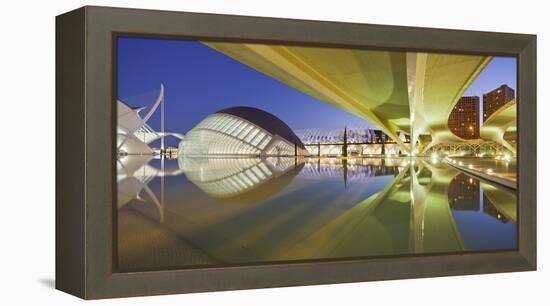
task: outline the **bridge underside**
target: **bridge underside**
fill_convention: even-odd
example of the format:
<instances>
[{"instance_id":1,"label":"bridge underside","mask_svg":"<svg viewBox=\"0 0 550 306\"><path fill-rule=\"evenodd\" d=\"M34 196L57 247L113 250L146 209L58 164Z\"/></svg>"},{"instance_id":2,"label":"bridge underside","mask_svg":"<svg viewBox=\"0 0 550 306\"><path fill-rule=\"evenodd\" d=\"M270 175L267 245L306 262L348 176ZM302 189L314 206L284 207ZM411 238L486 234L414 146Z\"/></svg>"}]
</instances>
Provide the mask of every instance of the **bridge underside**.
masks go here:
<instances>
[{"instance_id":1,"label":"bridge underside","mask_svg":"<svg viewBox=\"0 0 550 306\"><path fill-rule=\"evenodd\" d=\"M448 118L454 106L471 83L492 59L488 56L464 55L333 48L211 42L202 42L206 45L240 62L314 97L365 119L375 125L397 142L403 151L415 154L424 152L432 146L444 142L462 142L466 141L451 133L447 125ZM431 138L431 143L415 147L418 139L428 134ZM399 132L410 134L412 140L410 145L403 143L399 136Z\"/></svg>"},{"instance_id":2,"label":"bridge underside","mask_svg":"<svg viewBox=\"0 0 550 306\"><path fill-rule=\"evenodd\" d=\"M502 145L516 156L516 147L504 138L507 131L512 130L512 134L515 134L515 129L517 125L516 119L517 115L516 98L503 106L489 117L484 123L480 130L480 135L483 140L493 141Z\"/></svg>"}]
</instances>

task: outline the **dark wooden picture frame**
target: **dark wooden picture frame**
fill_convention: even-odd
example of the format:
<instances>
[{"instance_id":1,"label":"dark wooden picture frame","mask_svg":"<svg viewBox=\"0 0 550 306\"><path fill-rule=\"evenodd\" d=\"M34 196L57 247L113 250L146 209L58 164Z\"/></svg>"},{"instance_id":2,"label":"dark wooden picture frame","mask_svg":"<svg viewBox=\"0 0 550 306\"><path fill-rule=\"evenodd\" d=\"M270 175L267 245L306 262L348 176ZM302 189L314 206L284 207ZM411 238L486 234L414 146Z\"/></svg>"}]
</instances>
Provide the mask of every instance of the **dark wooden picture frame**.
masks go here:
<instances>
[{"instance_id":1,"label":"dark wooden picture frame","mask_svg":"<svg viewBox=\"0 0 550 306\"><path fill-rule=\"evenodd\" d=\"M536 36L530 35L328 22L129 9L98 7L84 7L56 17L56 288L85 299L288 286L457 275L536 270ZM479 253L423 255L366 259L320 261L142 272L120 273L113 272L113 212L116 186L114 152L116 145L115 132L116 122L115 96L113 85L114 38L117 33L123 33L180 38L266 42L283 42L287 44L312 44L375 49L418 50L436 52L514 56L518 59L518 148L518 207L519 246L517 250Z\"/></svg>"}]
</instances>

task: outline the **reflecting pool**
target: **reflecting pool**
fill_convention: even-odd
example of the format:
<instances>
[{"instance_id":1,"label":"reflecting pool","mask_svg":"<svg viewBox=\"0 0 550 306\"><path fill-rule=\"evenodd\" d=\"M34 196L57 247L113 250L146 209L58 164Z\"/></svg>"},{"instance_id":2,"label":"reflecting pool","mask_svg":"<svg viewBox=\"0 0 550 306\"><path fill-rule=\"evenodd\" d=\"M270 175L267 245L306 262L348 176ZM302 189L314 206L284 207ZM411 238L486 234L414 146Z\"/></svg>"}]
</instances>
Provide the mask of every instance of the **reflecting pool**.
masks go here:
<instances>
[{"instance_id":1,"label":"reflecting pool","mask_svg":"<svg viewBox=\"0 0 550 306\"><path fill-rule=\"evenodd\" d=\"M477 179L436 160L399 158L388 159L372 158L343 159L331 158L181 158L173 160L159 160L146 156L125 156L118 161L117 251L115 262L122 271L152 270L207 265L224 265L296 260L345 258L512 249L517 245L517 202L514 190Z\"/></svg>"}]
</instances>

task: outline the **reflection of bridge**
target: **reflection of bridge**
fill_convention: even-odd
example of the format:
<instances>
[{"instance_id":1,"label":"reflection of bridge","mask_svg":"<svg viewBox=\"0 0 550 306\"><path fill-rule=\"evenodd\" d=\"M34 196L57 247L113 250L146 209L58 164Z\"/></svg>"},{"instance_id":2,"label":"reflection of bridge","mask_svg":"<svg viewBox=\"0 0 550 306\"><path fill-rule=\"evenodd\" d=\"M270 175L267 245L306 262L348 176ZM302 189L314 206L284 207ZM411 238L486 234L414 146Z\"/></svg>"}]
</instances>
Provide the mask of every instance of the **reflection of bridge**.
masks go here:
<instances>
[{"instance_id":1,"label":"reflection of bridge","mask_svg":"<svg viewBox=\"0 0 550 306\"><path fill-rule=\"evenodd\" d=\"M460 173L440 163L433 164L422 162L416 163L408 163L406 168L386 187L358 204L348 211L325 225L293 248L275 256L282 259L301 258L347 257L351 254L361 254L361 256L375 256L397 254L443 252L464 251L468 249L456 224L448 198L450 188L455 188L451 181ZM492 203L503 203L496 206L499 211L504 211L507 217L515 222L516 200L514 193L484 183L480 185L487 195L495 199ZM410 224L405 228L403 224Z\"/></svg>"},{"instance_id":2,"label":"reflection of bridge","mask_svg":"<svg viewBox=\"0 0 550 306\"><path fill-rule=\"evenodd\" d=\"M117 159L117 207L120 208L135 200L142 202L148 202L143 197L144 192L152 203L154 204L158 212L161 222L164 218L164 191L161 190L160 200L154 192L148 186L155 177L160 177L162 181L165 176L176 176L182 174L182 170L178 168L176 169L166 169L162 161L160 169L150 165L150 161L154 158L150 155L141 155L139 156L122 156Z\"/></svg>"},{"instance_id":3,"label":"reflection of bridge","mask_svg":"<svg viewBox=\"0 0 550 306\"><path fill-rule=\"evenodd\" d=\"M352 182L362 180L368 181L371 177L385 175L396 175L398 172L398 164L384 164L380 162L380 159L366 159L346 160L346 162L336 159L319 159L310 158L305 162L304 167L298 176L298 177L307 179L332 178L340 179L344 178L346 182Z\"/></svg>"},{"instance_id":4,"label":"reflection of bridge","mask_svg":"<svg viewBox=\"0 0 550 306\"><path fill-rule=\"evenodd\" d=\"M219 158L211 161L185 161L185 168L189 167L189 177L195 177L198 188L222 201L194 202L196 198L174 205L164 212L165 220L163 224L154 225L147 221L136 221L135 226L147 222L146 228L156 233L162 230L163 236L147 235L141 231L125 228L120 237L129 241L146 241L141 244L125 244L119 256L132 254L131 258L142 258L146 256L148 261L162 265L171 262L193 264L168 254L195 252L202 254L196 262L229 263L274 260L289 260L311 258L325 258L461 251L469 250L468 244L460 230L449 202L452 189L465 182L456 178L461 172L436 161L430 163L418 160L396 159L391 164L399 168L399 172L389 184L368 183L360 187L374 190L365 198L357 198L353 205L343 206L339 201L354 195L346 195L341 186L325 185L324 181L302 180L302 172L315 167L314 163L301 167L296 167L293 158L282 160L242 159L241 163L235 164L235 159L227 160ZM514 192L483 183L478 185L500 213L515 223L516 199ZM241 182L224 183L229 191L248 183L260 188L252 187L235 198L233 192L222 194L211 193L212 188L206 186L212 182L229 181L231 177L239 178ZM268 171L284 171L281 175L266 181L255 183L250 173L257 173L261 164L272 164ZM167 253L158 253L147 251L148 245L153 245L160 250L175 250ZM339 165L325 164L321 167L335 168ZM311 189L318 184L322 184L322 189ZM225 199L236 198L230 205ZM154 241L149 241L147 237L155 237ZM264 192L275 189L275 193Z\"/></svg>"},{"instance_id":5,"label":"reflection of bridge","mask_svg":"<svg viewBox=\"0 0 550 306\"><path fill-rule=\"evenodd\" d=\"M293 249L285 253L284 257L314 258L333 257L346 257L351 252L365 256L375 256L397 254L462 251L466 249L454 222L447 198L449 183L457 172L445 166L435 166L422 163L418 165L410 162L391 183L377 193L359 203L338 218L327 224Z\"/></svg>"},{"instance_id":6,"label":"reflection of bridge","mask_svg":"<svg viewBox=\"0 0 550 306\"><path fill-rule=\"evenodd\" d=\"M420 154L436 144L454 142L467 142L451 132L448 126L448 118L454 106L471 83L492 59L488 56L384 51L319 47L284 46L276 45L210 42L204 42L209 46L237 60L325 102L329 103L361 117L374 124L401 146L401 150ZM399 131L409 134L412 140L411 145L415 147L419 139L418 148L411 148L398 136Z\"/></svg>"},{"instance_id":7,"label":"reflection of bridge","mask_svg":"<svg viewBox=\"0 0 550 306\"><path fill-rule=\"evenodd\" d=\"M502 213L507 219L512 221L513 223L517 223L517 199L514 193L509 191L502 190L492 185L485 183L481 183L481 187L483 191L485 196L489 199L499 213Z\"/></svg>"},{"instance_id":8,"label":"reflection of bridge","mask_svg":"<svg viewBox=\"0 0 550 306\"><path fill-rule=\"evenodd\" d=\"M150 189L148 185L156 176L160 174L158 169L154 169L147 164L153 158L150 156L137 156L133 157L123 157L117 160L117 206L119 209L132 201L137 200L143 202L145 201L142 196L143 190L158 210L161 221L163 220L164 211L163 207L163 203L160 202L154 192Z\"/></svg>"}]
</instances>

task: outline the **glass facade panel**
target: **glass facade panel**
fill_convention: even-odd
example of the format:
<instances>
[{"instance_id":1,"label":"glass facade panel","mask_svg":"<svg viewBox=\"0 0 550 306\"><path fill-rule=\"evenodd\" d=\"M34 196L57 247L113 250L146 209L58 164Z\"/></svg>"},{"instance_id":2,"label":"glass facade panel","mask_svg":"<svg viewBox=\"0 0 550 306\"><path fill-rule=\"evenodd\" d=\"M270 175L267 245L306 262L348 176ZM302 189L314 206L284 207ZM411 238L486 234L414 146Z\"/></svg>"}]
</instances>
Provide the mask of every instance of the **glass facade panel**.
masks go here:
<instances>
[{"instance_id":1,"label":"glass facade panel","mask_svg":"<svg viewBox=\"0 0 550 306\"><path fill-rule=\"evenodd\" d=\"M265 174L266 172L267 176L271 176L272 174L272 173L267 166L265 166L262 162L260 165L259 163L259 167Z\"/></svg>"},{"instance_id":2,"label":"glass facade panel","mask_svg":"<svg viewBox=\"0 0 550 306\"><path fill-rule=\"evenodd\" d=\"M260 181L254 174L250 169L247 169L245 172L245 173L249 179L250 178L254 183L259 183Z\"/></svg>"},{"instance_id":3,"label":"glass facade panel","mask_svg":"<svg viewBox=\"0 0 550 306\"><path fill-rule=\"evenodd\" d=\"M188 132L185 138L180 142L179 149L180 154L200 156L201 155L244 155L251 156L284 155L290 155L294 154L294 145L279 137L275 146L269 146L269 153L266 150L269 143L273 140L272 136L260 127L236 116L221 113L217 113L209 116L202 121L194 128ZM254 170L252 174L256 175Z\"/></svg>"},{"instance_id":4,"label":"glass facade panel","mask_svg":"<svg viewBox=\"0 0 550 306\"><path fill-rule=\"evenodd\" d=\"M262 171L256 166L252 168L252 172L253 170L254 172L259 178L263 180L263 179L267 178L266 177Z\"/></svg>"},{"instance_id":5,"label":"glass facade panel","mask_svg":"<svg viewBox=\"0 0 550 306\"><path fill-rule=\"evenodd\" d=\"M241 121L240 121L236 119L235 119L234 123L233 123L229 129L228 128L227 134L232 134L239 125Z\"/></svg>"},{"instance_id":6,"label":"glass facade panel","mask_svg":"<svg viewBox=\"0 0 550 306\"><path fill-rule=\"evenodd\" d=\"M231 135L235 137L237 137L242 131L246 126L246 123L242 122L240 122L234 131L232 131Z\"/></svg>"},{"instance_id":7,"label":"glass facade panel","mask_svg":"<svg viewBox=\"0 0 550 306\"><path fill-rule=\"evenodd\" d=\"M257 135L260 130L257 128L255 128L251 131L250 131L244 140L246 141L244 142L250 143L250 142L254 137L255 136Z\"/></svg>"},{"instance_id":8,"label":"glass facade panel","mask_svg":"<svg viewBox=\"0 0 550 306\"><path fill-rule=\"evenodd\" d=\"M265 148L271 139L272 137L268 135L269 136L266 136L262 142L258 147L262 150Z\"/></svg>"},{"instance_id":9,"label":"glass facade panel","mask_svg":"<svg viewBox=\"0 0 550 306\"><path fill-rule=\"evenodd\" d=\"M229 133L228 132L234 125L237 121L237 120L230 118L226 125L225 125L221 131L225 133Z\"/></svg>"},{"instance_id":10,"label":"glass facade panel","mask_svg":"<svg viewBox=\"0 0 550 306\"><path fill-rule=\"evenodd\" d=\"M246 135L253 127L252 125L246 124L245 123L245 127L242 130L237 136L239 139L243 139Z\"/></svg>"},{"instance_id":11,"label":"glass facade panel","mask_svg":"<svg viewBox=\"0 0 550 306\"><path fill-rule=\"evenodd\" d=\"M264 132L260 131L256 136L251 142L252 145L257 146L260 142L266 135Z\"/></svg>"}]
</instances>

